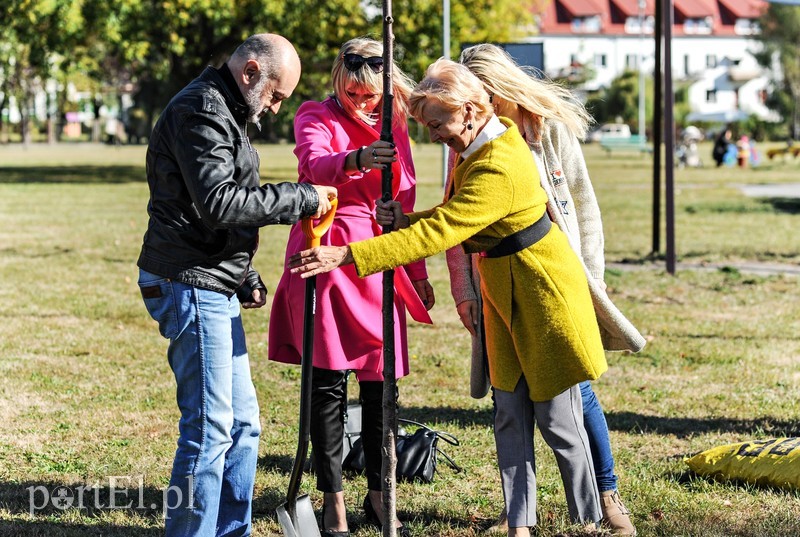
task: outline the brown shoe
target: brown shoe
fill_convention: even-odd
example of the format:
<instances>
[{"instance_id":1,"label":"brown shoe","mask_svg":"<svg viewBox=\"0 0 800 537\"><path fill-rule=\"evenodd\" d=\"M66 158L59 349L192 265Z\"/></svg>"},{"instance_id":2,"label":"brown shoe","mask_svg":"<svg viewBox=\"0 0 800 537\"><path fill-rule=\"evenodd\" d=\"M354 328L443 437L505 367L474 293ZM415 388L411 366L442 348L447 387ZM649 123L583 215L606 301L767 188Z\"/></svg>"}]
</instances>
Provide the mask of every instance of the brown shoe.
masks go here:
<instances>
[{"instance_id":1,"label":"brown shoe","mask_svg":"<svg viewBox=\"0 0 800 537\"><path fill-rule=\"evenodd\" d=\"M497 532L506 533L508 530L508 521L506 512L504 508L499 515L497 522L493 525L487 529L487 532Z\"/></svg>"},{"instance_id":2,"label":"brown shoe","mask_svg":"<svg viewBox=\"0 0 800 537\"><path fill-rule=\"evenodd\" d=\"M617 490L612 490L601 493L602 526L609 529L612 535L619 536L633 536L637 535L636 529L632 523L630 511L626 508L621 499Z\"/></svg>"}]
</instances>

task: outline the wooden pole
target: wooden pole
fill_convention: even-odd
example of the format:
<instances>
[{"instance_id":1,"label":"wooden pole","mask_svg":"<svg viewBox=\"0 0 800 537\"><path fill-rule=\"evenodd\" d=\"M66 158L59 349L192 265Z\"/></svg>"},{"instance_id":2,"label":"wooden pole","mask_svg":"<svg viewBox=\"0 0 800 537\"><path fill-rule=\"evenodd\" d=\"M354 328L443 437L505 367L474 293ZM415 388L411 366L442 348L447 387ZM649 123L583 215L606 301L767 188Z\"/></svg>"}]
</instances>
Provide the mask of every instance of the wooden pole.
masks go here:
<instances>
[{"instance_id":1,"label":"wooden pole","mask_svg":"<svg viewBox=\"0 0 800 537\"><path fill-rule=\"evenodd\" d=\"M384 380L382 405L383 417L382 489L384 521L382 533L384 537L395 537L396 509L396 450L397 414L396 401L397 397L395 364L394 311L394 270L388 270L383 273L383 303L382 307L383 323L383 374ZM393 51L394 37L392 31L393 18L391 0L383 0L383 95L381 141L393 142L392 126L393 120ZM388 165L382 171L382 201L388 201L392 198L393 174L392 166ZM392 232L392 225L383 226L383 233Z\"/></svg>"}]
</instances>

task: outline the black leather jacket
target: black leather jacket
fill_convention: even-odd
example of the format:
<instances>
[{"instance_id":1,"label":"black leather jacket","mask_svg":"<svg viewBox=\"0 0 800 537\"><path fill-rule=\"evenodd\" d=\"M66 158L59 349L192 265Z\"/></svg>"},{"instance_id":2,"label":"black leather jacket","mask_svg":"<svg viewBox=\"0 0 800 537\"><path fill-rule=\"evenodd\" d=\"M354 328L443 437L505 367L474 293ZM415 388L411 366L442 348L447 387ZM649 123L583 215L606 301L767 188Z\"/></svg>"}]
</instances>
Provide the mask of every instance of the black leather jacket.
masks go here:
<instances>
[{"instance_id":1,"label":"black leather jacket","mask_svg":"<svg viewBox=\"0 0 800 537\"><path fill-rule=\"evenodd\" d=\"M259 185L259 158L246 133L246 120L250 111L226 65L218 70L210 66L171 100L154 127L147 152L146 167L150 193L148 208L149 222L138 263L139 267L154 274L192 285L248 299L254 288L264 288L264 284L250 264L257 248L259 227L269 224L292 224L315 213L319 202L316 191L308 184L287 183Z\"/></svg>"}]
</instances>

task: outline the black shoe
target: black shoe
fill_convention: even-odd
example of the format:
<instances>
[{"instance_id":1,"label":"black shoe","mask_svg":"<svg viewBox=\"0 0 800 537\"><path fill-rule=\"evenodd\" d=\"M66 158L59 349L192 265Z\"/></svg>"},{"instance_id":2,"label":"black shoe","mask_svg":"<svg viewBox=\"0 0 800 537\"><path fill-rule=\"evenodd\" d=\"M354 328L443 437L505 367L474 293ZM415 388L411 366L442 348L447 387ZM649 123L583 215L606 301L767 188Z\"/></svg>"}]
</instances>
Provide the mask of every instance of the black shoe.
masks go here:
<instances>
[{"instance_id":1,"label":"black shoe","mask_svg":"<svg viewBox=\"0 0 800 537\"><path fill-rule=\"evenodd\" d=\"M321 537L350 537L350 530L330 530L324 529L320 531ZM321 517L321 522L320 526L324 527L325 523L325 506L323 502Z\"/></svg>"},{"instance_id":2,"label":"black shoe","mask_svg":"<svg viewBox=\"0 0 800 537\"><path fill-rule=\"evenodd\" d=\"M382 526L379 518L373 507L368 495L364 498L363 507L364 513L368 522L382 530ZM399 537L410 537L410 531L404 525L397 528L396 530Z\"/></svg>"}]
</instances>

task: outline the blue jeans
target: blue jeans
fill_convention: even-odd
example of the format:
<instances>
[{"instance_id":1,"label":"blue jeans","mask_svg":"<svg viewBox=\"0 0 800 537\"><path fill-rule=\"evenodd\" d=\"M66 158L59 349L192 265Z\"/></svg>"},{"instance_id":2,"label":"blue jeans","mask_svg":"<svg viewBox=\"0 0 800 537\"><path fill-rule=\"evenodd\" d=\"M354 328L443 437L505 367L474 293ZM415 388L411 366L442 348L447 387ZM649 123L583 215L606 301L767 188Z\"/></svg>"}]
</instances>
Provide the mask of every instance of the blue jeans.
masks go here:
<instances>
[{"instance_id":1,"label":"blue jeans","mask_svg":"<svg viewBox=\"0 0 800 537\"><path fill-rule=\"evenodd\" d=\"M248 536L251 532L251 510L260 434L259 409L251 376L238 298L173 281L140 270L139 283L147 310L158 323L161 335L169 340L168 359L177 383L177 400L180 412L178 447L175 454L169 488L165 497L166 536Z\"/></svg>"},{"instance_id":2,"label":"blue jeans","mask_svg":"<svg viewBox=\"0 0 800 537\"><path fill-rule=\"evenodd\" d=\"M583 405L584 426L586 430L591 451L598 488L600 493L617 489L617 477L614 473L615 462L611 450L609 435L607 424L602 408L594 393L590 382L586 381L579 384Z\"/></svg>"}]
</instances>

